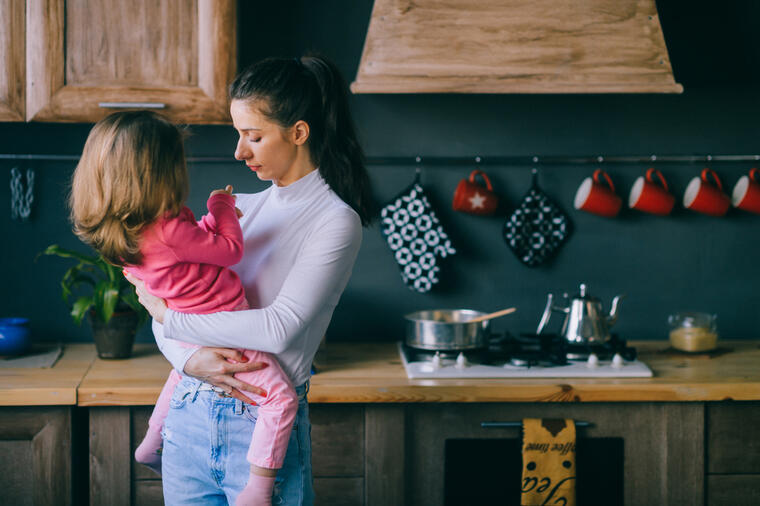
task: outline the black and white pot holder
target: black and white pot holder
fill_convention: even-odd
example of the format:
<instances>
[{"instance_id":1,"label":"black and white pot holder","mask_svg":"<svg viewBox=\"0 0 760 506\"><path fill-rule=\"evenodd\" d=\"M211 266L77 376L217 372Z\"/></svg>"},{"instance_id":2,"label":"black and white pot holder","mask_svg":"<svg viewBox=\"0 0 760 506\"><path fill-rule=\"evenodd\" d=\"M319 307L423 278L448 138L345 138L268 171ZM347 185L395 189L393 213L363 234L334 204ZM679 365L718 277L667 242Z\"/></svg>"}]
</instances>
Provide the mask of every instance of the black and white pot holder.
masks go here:
<instances>
[{"instance_id":1,"label":"black and white pot holder","mask_svg":"<svg viewBox=\"0 0 760 506\"><path fill-rule=\"evenodd\" d=\"M535 172L532 186L519 205L507 219L504 225L504 239L520 261L531 267L538 266L554 257L571 232L571 223L568 216L538 187Z\"/></svg>"},{"instance_id":2,"label":"black and white pot holder","mask_svg":"<svg viewBox=\"0 0 760 506\"><path fill-rule=\"evenodd\" d=\"M393 253L400 270L403 281L410 289L420 293L426 293L438 282L439 260L456 253L448 236L443 229L424 192L419 180L415 179L414 183L404 190L381 209L381 232Z\"/></svg>"}]
</instances>

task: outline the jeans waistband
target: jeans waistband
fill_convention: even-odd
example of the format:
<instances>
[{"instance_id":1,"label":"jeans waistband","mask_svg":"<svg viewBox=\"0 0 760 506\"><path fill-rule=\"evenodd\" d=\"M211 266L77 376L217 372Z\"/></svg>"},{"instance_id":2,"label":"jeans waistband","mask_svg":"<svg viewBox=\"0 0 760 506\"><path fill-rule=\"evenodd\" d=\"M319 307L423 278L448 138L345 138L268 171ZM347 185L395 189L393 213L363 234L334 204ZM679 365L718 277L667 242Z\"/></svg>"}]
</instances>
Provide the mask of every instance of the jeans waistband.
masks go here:
<instances>
[{"instance_id":1,"label":"jeans waistband","mask_svg":"<svg viewBox=\"0 0 760 506\"><path fill-rule=\"evenodd\" d=\"M194 379L198 384L196 385L195 392L202 391L212 391L223 397L231 397L221 388L216 386L209 383ZM299 400L299 401L305 399L307 395L310 388L310 381L308 380L300 386L295 387L295 391Z\"/></svg>"}]
</instances>

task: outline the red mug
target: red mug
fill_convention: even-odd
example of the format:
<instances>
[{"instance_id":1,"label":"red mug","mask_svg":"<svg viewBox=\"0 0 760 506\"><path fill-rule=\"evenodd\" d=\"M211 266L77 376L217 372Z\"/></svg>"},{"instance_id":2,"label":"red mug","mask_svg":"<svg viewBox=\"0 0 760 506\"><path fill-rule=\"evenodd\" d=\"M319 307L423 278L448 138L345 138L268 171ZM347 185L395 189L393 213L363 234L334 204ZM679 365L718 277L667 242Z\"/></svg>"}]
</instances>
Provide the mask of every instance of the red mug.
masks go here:
<instances>
[{"instance_id":1,"label":"red mug","mask_svg":"<svg viewBox=\"0 0 760 506\"><path fill-rule=\"evenodd\" d=\"M733 206L747 211L760 214L760 171L756 168L751 168L749 175L742 176L736 184L732 193L732 202Z\"/></svg>"},{"instance_id":2,"label":"red mug","mask_svg":"<svg viewBox=\"0 0 760 506\"><path fill-rule=\"evenodd\" d=\"M456 187L452 204L452 209L477 215L488 215L493 213L498 207L498 196L493 192L493 188L489 179L485 173L479 170L473 170L468 179L462 179ZM474 182L476 175L480 175L485 182L486 188Z\"/></svg>"},{"instance_id":3,"label":"red mug","mask_svg":"<svg viewBox=\"0 0 760 506\"><path fill-rule=\"evenodd\" d=\"M622 205L622 200L615 192L614 186L609 176L602 169L598 169L592 174L594 176L585 178L577 191L574 201L574 208L606 217L613 217L618 214ZM604 177L608 186L600 182L600 175Z\"/></svg>"},{"instance_id":4,"label":"red mug","mask_svg":"<svg viewBox=\"0 0 760 506\"><path fill-rule=\"evenodd\" d=\"M649 168L645 176L641 176L637 178L631 190L629 197L629 207L641 211L658 215L668 215L672 211L675 201L675 197L669 192L667 183L661 172L653 168ZM661 184L657 184L652 178L656 174Z\"/></svg>"},{"instance_id":5,"label":"red mug","mask_svg":"<svg viewBox=\"0 0 760 506\"><path fill-rule=\"evenodd\" d=\"M723 191L722 184L714 171L706 167L701 173L701 177L694 177L688 185L684 193L683 204L685 208L705 214L713 216L721 216L725 215L731 203L729 198ZM708 182L708 175L712 176L715 184Z\"/></svg>"}]
</instances>

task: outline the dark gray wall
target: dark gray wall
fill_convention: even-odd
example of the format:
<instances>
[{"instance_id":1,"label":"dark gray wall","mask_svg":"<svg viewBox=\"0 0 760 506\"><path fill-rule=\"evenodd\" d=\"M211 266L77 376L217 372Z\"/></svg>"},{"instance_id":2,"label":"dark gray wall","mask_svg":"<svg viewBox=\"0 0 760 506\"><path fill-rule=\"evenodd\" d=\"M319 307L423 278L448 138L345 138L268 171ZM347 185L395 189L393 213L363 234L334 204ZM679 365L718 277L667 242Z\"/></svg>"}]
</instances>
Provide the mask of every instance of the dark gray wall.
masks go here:
<instances>
[{"instance_id":1,"label":"dark gray wall","mask_svg":"<svg viewBox=\"0 0 760 506\"><path fill-rule=\"evenodd\" d=\"M466 307L489 311L515 305L520 312L498 322L495 328L521 332L534 330L548 293L574 292L581 281L607 304L616 293L626 293L615 330L628 339L665 339L667 313L682 310L716 311L723 337L756 339L760 312L756 311L760 217L732 210L726 218L711 218L678 209L666 219L625 211L613 221L572 210L574 190L597 166L549 166L541 168L541 185L572 217L575 232L553 263L532 270L519 263L502 239L501 229L509 207L517 204L530 184L530 166L489 166L485 167L508 209L496 217L474 217L449 210L455 184L474 168L470 165L424 167L421 179L459 251L444 267L438 291L423 296L407 290L377 227L367 229L354 273L328 333L330 340L401 339L404 314L421 308ZM670 0L657 2L676 77L686 88L684 95L361 95L350 98L361 138L369 157L451 156L456 157L675 154L760 154L760 93L758 89L760 6L751 0L715 3ZM74 162L0 163L6 179L11 166L33 167L37 173L34 211L30 222L11 221L8 206L0 215L0 234L2 238L0 315L29 316L38 340L89 341L89 331L73 326L60 299L59 280L68 263L51 256L34 261L35 254L51 243L85 249L70 232L64 201ZM349 82L356 74L372 1L345 1L240 2L240 65L268 55L295 56L314 48L337 62ZM209 190L230 183L240 192L257 191L265 186L231 157L236 139L233 128L225 126L195 126L187 147L191 156L230 156L230 163L192 164L190 207L200 214ZM79 154L91 125L22 124L0 124L0 153ZM370 166L377 199L385 202L412 181L415 168L411 166ZM690 178L703 169L703 164L661 164L661 168L679 199ZM648 165L605 165L623 195ZM751 167L747 163L712 164L728 188ZM0 201L9 202L8 183L0 185ZM151 339L145 329L139 339Z\"/></svg>"}]
</instances>

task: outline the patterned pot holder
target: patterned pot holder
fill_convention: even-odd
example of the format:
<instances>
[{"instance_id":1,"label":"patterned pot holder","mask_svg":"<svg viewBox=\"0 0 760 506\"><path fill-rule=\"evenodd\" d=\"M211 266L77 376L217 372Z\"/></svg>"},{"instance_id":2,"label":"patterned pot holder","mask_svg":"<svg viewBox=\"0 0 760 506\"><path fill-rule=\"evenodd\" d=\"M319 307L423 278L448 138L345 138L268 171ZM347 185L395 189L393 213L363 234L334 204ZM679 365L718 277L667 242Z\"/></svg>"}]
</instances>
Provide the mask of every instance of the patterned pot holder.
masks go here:
<instances>
[{"instance_id":1,"label":"patterned pot holder","mask_svg":"<svg viewBox=\"0 0 760 506\"><path fill-rule=\"evenodd\" d=\"M456 253L448 236L443 229L422 188L418 173L413 183L381 208L381 232L394 255L404 282L411 290L421 293L429 292L438 281L439 260Z\"/></svg>"},{"instance_id":2,"label":"patterned pot holder","mask_svg":"<svg viewBox=\"0 0 760 506\"><path fill-rule=\"evenodd\" d=\"M553 258L570 235L572 226L569 218L540 188L537 181L537 173L534 168L532 186L519 205L505 222L503 231L505 240L519 260L529 267L534 267L542 264Z\"/></svg>"}]
</instances>

